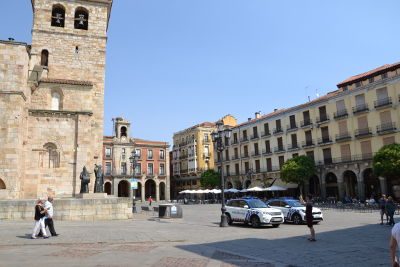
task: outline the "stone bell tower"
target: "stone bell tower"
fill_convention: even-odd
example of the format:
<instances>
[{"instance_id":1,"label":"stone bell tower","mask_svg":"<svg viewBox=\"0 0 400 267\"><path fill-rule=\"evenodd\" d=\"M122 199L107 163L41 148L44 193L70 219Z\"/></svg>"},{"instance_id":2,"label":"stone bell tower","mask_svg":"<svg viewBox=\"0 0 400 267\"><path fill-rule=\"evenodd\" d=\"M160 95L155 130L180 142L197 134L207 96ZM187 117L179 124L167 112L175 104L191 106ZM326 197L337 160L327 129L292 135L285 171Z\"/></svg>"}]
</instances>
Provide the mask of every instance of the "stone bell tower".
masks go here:
<instances>
[{"instance_id":1,"label":"stone bell tower","mask_svg":"<svg viewBox=\"0 0 400 267\"><path fill-rule=\"evenodd\" d=\"M26 174L23 183L24 198L51 194L57 196L73 196L79 193L80 182L79 175L85 165L91 174L90 192L94 189L94 176L93 172L94 164L101 164L102 160L105 67L107 32L112 4L112 0L31 0L33 11L32 45L30 49L29 78L28 83L31 89L28 102L27 129L28 136L24 146Z\"/></svg>"}]
</instances>

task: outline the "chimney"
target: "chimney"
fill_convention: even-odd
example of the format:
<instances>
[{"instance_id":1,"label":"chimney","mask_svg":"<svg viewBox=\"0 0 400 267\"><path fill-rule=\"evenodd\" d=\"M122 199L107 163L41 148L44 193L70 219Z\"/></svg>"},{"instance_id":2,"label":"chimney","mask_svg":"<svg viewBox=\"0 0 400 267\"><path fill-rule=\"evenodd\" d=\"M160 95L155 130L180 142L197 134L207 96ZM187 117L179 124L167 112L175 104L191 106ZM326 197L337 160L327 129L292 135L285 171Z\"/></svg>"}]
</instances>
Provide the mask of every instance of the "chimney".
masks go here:
<instances>
[{"instance_id":1,"label":"chimney","mask_svg":"<svg viewBox=\"0 0 400 267\"><path fill-rule=\"evenodd\" d=\"M251 121L252 119L253 118L248 118L248 121Z\"/></svg>"},{"instance_id":2,"label":"chimney","mask_svg":"<svg viewBox=\"0 0 400 267\"><path fill-rule=\"evenodd\" d=\"M255 119L256 119L260 118L261 114L260 110L259 112L255 112Z\"/></svg>"}]
</instances>

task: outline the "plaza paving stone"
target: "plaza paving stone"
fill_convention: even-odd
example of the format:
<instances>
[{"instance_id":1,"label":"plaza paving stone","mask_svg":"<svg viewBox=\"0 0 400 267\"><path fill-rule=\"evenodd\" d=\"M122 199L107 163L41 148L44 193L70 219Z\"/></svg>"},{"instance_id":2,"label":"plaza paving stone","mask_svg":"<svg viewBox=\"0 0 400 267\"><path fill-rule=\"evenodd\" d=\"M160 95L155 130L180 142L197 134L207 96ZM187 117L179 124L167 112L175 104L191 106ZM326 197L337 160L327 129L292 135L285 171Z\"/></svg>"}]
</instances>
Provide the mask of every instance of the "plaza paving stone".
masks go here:
<instances>
[{"instance_id":1,"label":"plaza paving stone","mask_svg":"<svg viewBox=\"0 0 400 267\"><path fill-rule=\"evenodd\" d=\"M155 212L144 212L134 215L133 220L114 221L78 222L56 221L55 226L59 236L46 239L29 240L34 221L0 221L1 228L0 249L0 266L136 266L186 266L190 267L273 266L389 266L389 253L388 246L391 226L379 225L379 212L361 213L350 211L324 210L324 222L315 226L317 234L317 242L310 243L307 239L309 231L305 225L282 224L279 228L265 227L255 229L239 224L224 228L219 227L220 205L183 205L183 219L158 219Z\"/></svg>"}]
</instances>

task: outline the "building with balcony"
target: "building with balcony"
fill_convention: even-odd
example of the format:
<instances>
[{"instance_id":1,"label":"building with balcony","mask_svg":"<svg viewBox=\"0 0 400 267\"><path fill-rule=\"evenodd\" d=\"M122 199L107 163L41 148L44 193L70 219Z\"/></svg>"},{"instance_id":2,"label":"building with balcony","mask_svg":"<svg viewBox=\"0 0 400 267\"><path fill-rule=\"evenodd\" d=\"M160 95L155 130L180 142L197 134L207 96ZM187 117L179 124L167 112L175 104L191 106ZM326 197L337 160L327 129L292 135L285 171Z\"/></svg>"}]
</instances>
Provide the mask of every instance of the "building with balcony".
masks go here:
<instances>
[{"instance_id":1,"label":"building with balcony","mask_svg":"<svg viewBox=\"0 0 400 267\"><path fill-rule=\"evenodd\" d=\"M372 171L372 157L382 146L396 142L400 142L399 128L400 82L400 62L383 66L349 78L338 84L336 90L316 99L291 108L275 110L271 113L261 116L258 112L254 118L232 128L232 137L226 153L220 154L220 161L216 161L216 169L220 168L222 159L225 174L227 174L226 186L240 189L258 185L265 185L274 179L279 185L280 169L286 160L299 155L307 155L315 161L317 168L315 175L309 179L306 185L306 192L323 198L332 197L341 200L344 196L357 197L363 199L368 198L372 195L377 196L384 193L400 198L400 193L397 189L400 184L400 180L389 180L384 177L375 177Z\"/></svg>"},{"instance_id":2,"label":"building with balcony","mask_svg":"<svg viewBox=\"0 0 400 267\"><path fill-rule=\"evenodd\" d=\"M173 134L173 145L171 163L171 167L172 187L176 189L172 193L173 198L177 197L178 192L187 189L200 189L200 177L203 172L209 169L214 169L214 151L211 137L211 133L216 130L216 124L213 122L204 122L175 133ZM236 119L230 115L226 115L221 119L226 125L233 126L237 124Z\"/></svg>"},{"instance_id":3,"label":"building with balcony","mask_svg":"<svg viewBox=\"0 0 400 267\"><path fill-rule=\"evenodd\" d=\"M168 150L169 146L168 142L151 141L130 137L130 123L122 118L114 118L115 136L104 136L103 145L103 168L105 180L105 193L121 197L131 197L135 196L135 198L144 201L150 196L157 201L170 200L169 154ZM138 185L137 189L131 190L131 186L130 181L132 178L136 179ZM136 155L136 162L134 166L131 161L132 155Z\"/></svg>"}]
</instances>

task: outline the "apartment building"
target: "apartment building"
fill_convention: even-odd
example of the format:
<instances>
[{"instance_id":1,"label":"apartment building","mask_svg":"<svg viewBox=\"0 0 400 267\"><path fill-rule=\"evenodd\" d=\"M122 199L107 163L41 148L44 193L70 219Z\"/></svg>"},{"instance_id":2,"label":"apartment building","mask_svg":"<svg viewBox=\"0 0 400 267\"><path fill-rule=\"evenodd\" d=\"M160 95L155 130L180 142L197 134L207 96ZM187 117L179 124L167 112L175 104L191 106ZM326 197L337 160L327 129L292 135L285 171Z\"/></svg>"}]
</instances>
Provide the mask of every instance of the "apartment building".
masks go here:
<instances>
[{"instance_id":1,"label":"apartment building","mask_svg":"<svg viewBox=\"0 0 400 267\"><path fill-rule=\"evenodd\" d=\"M272 113L261 116L257 113L255 118L232 128L232 136L226 151L221 155L224 171L227 176L226 187L241 188L246 188L250 186L266 184L274 178L280 184L279 173L280 169L286 160L299 155L306 155L315 160L317 170L314 176L310 177L306 185L306 192L324 198L333 197L340 200L345 196L364 198L383 193L392 194L400 198L400 192L397 190L400 180L389 180L384 177L375 177L372 171L372 159L374 154L384 145L400 141L399 131L400 63L386 65L367 72L349 78L338 84L337 90L314 100L291 108L276 110ZM221 168L221 161L216 163L216 168Z\"/></svg>"},{"instance_id":2,"label":"apartment building","mask_svg":"<svg viewBox=\"0 0 400 267\"><path fill-rule=\"evenodd\" d=\"M105 183L105 192L120 197L132 197L144 201L150 196L157 201L170 200L169 154L168 151L169 146L168 142L152 141L129 137L130 133L130 123L122 118L114 118L115 126L115 136L104 136L103 147L103 160ZM131 189L131 179L135 179L137 183L137 189ZM132 155L136 155L136 162L132 162Z\"/></svg>"},{"instance_id":3,"label":"apartment building","mask_svg":"<svg viewBox=\"0 0 400 267\"><path fill-rule=\"evenodd\" d=\"M173 145L171 163L172 169L171 177L173 177L172 182L175 190L172 194L175 198L178 192L187 189L200 189L200 177L203 172L209 169L214 169L214 151L211 137L211 133L216 130L216 124L213 122L204 122L175 133L173 134ZM226 115L221 119L225 125L234 126L238 123L232 115Z\"/></svg>"}]
</instances>

